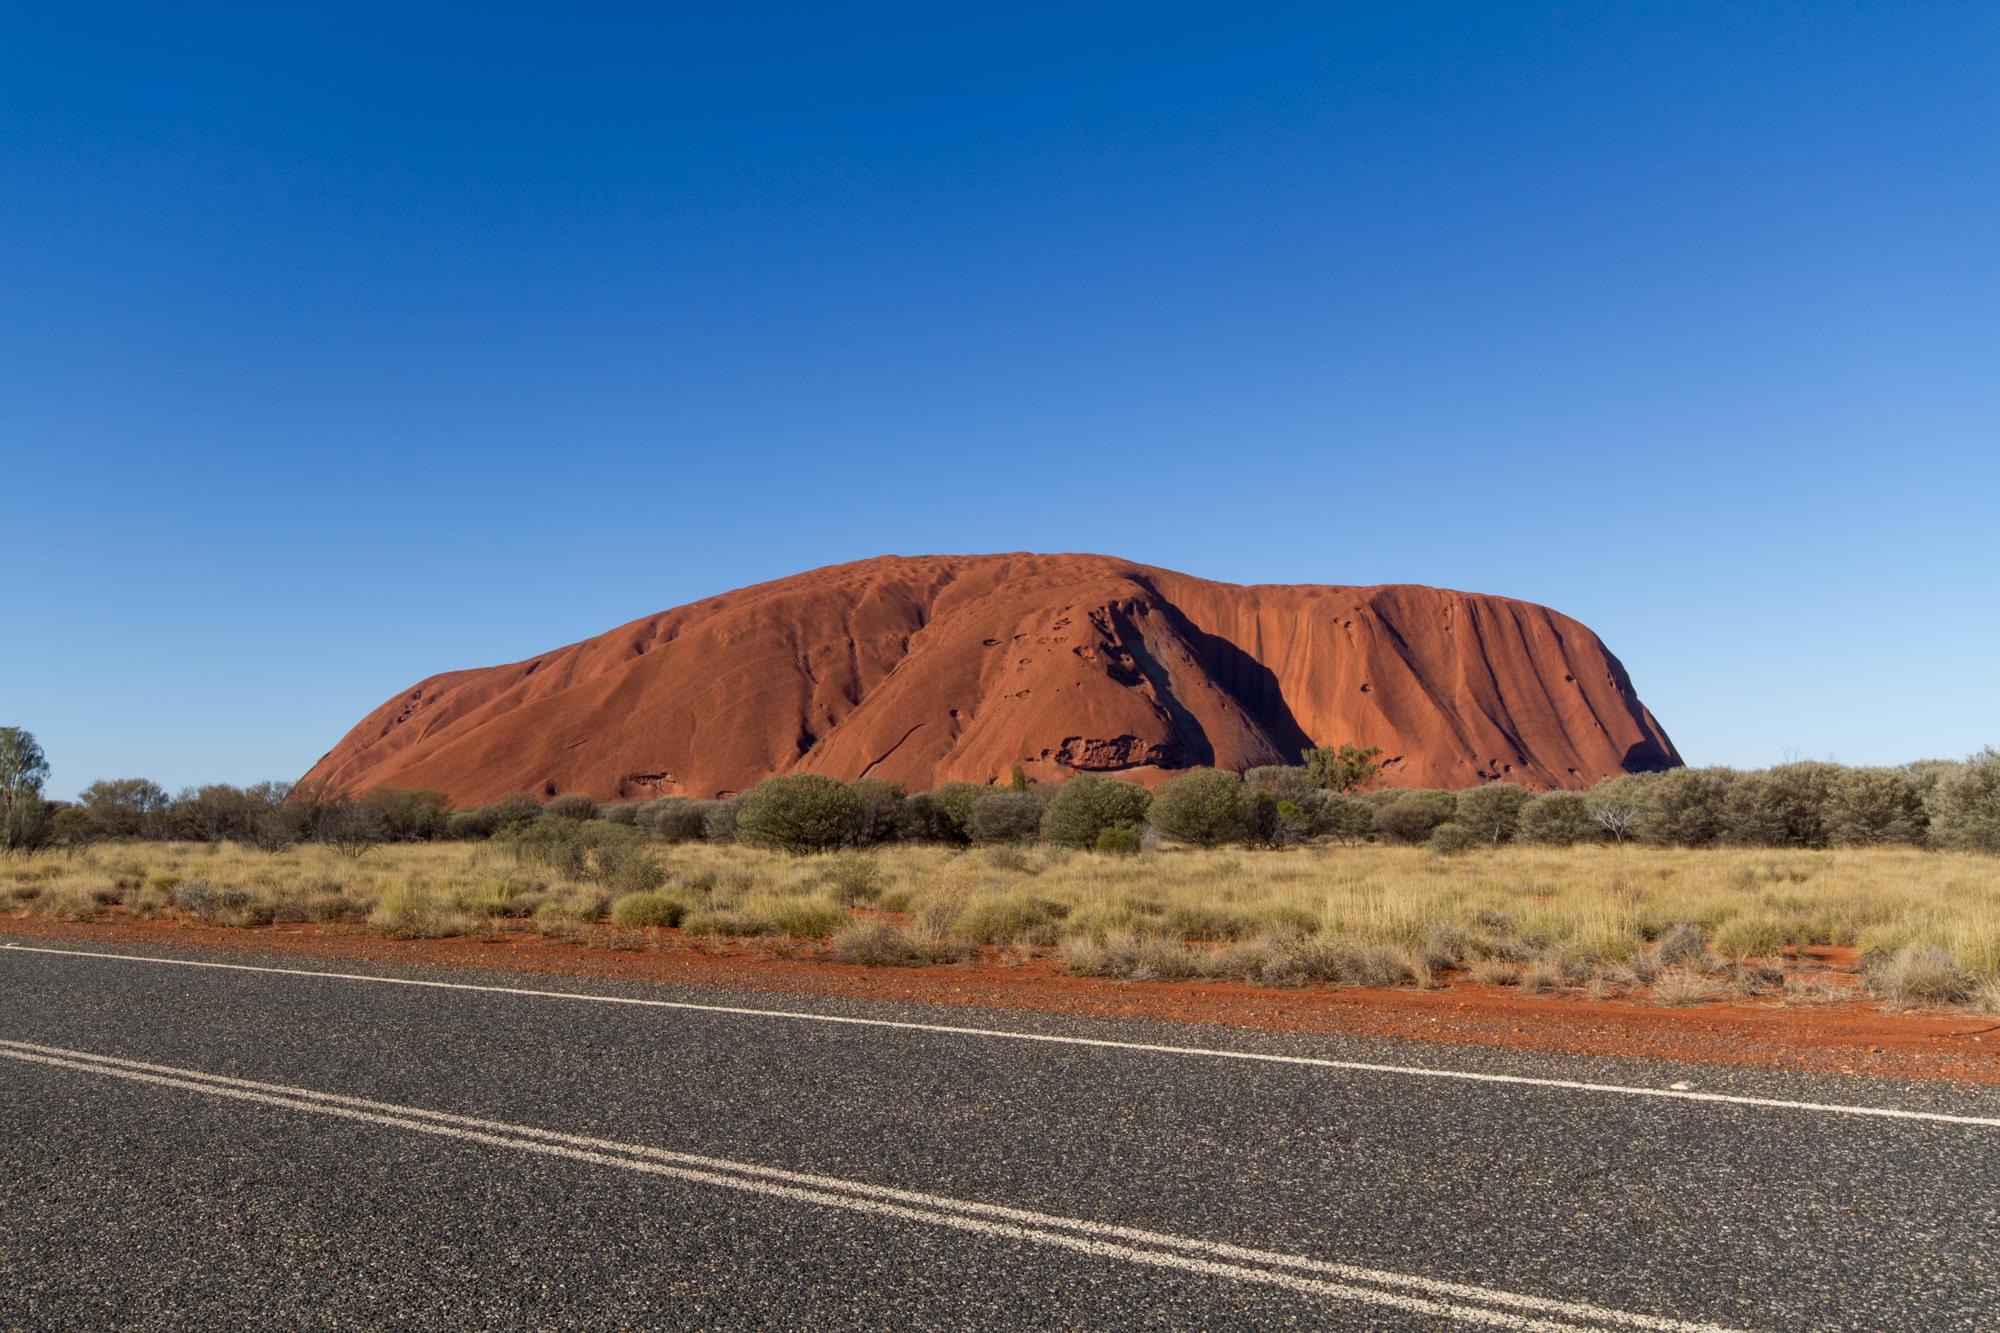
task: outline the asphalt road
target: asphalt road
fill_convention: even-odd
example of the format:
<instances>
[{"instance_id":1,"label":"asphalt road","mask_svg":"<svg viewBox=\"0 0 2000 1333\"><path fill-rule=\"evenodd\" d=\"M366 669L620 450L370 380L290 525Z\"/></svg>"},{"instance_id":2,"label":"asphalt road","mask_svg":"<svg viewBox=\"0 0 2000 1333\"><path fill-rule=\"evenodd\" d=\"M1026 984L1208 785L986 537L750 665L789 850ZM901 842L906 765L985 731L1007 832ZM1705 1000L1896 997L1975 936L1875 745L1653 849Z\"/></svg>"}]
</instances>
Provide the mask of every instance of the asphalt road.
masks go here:
<instances>
[{"instance_id":1,"label":"asphalt road","mask_svg":"<svg viewBox=\"0 0 2000 1333\"><path fill-rule=\"evenodd\" d=\"M448 972L309 965L377 978L158 963L0 946L0 1328L643 1328L1723 1328L1990 1329L2000 1326L2000 1095L1990 1090L1122 1023ZM172 957L297 969L297 962L184 953Z\"/></svg>"}]
</instances>

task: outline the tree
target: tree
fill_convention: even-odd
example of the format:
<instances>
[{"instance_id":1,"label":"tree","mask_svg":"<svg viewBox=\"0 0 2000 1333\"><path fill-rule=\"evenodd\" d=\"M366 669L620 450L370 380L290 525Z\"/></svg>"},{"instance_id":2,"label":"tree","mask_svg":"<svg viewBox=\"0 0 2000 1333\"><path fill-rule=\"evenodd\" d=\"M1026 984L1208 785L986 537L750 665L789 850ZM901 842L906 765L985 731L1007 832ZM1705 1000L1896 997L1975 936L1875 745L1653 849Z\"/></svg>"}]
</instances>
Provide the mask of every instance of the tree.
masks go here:
<instances>
[{"instance_id":1,"label":"tree","mask_svg":"<svg viewBox=\"0 0 2000 1333\"><path fill-rule=\"evenodd\" d=\"M1587 806L1590 817L1603 832L1621 845L1639 829L1644 816L1644 808L1634 802L1619 799L1614 796L1591 797Z\"/></svg>"},{"instance_id":2,"label":"tree","mask_svg":"<svg viewBox=\"0 0 2000 1333\"><path fill-rule=\"evenodd\" d=\"M94 781L79 794L78 805L96 837L116 839L152 838L160 835L169 798L158 784L142 777Z\"/></svg>"},{"instance_id":3,"label":"tree","mask_svg":"<svg viewBox=\"0 0 2000 1333\"><path fill-rule=\"evenodd\" d=\"M349 801L335 806L321 823L320 840L341 855L357 861L382 843L388 835L387 822L379 809L366 803Z\"/></svg>"},{"instance_id":4,"label":"tree","mask_svg":"<svg viewBox=\"0 0 2000 1333\"><path fill-rule=\"evenodd\" d=\"M1940 775L1927 800L1933 840L1939 847L2000 853L2000 752L1989 746L1980 753Z\"/></svg>"},{"instance_id":5,"label":"tree","mask_svg":"<svg viewBox=\"0 0 2000 1333\"><path fill-rule=\"evenodd\" d=\"M1382 765L1376 761L1383 751L1378 747L1359 748L1349 744L1343 744L1337 748L1321 747L1305 750L1302 756L1308 771L1316 785L1335 792L1348 793L1365 788L1381 771Z\"/></svg>"},{"instance_id":6,"label":"tree","mask_svg":"<svg viewBox=\"0 0 2000 1333\"><path fill-rule=\"evenodd\" d=\"M1096 774L1081 773L1067 779L1050 799L1040 825L1043 838L1053 843L1081 848L1093 846L1104 829L1121 824L1136 828L1144 824L1151 798L1144 787Z\"/></svg>"},{"instance_id":7,"label":"tree","mask_svg":"<svg viewBox=\"0 0 2000 1333\"><path fill-rule=\"evenodd\" d=\"M46 843L53 830L53 814L41 795L50 770L45 755L32 734L18 727L0 727L0 854L17 851L32 852Z\"/></svg>"},{"instance_id":8,"label":"tree","mask_svg":"<svg viewBox=\"0 0 2000 1333\"><path fill-rule=\"evenodd\" d=\"M1168 778L1153 794L1146 816L1153 827L1166 836L1201 847L1210 847L1244 838L1248 831L1248 811L1241 779L1231 771L1204 768ZM1271 833L1275 835L1276 804L1267 793L1259 793L1271 807Z\"/></svg>"},{"instance_id":9,"label":"tree","mask_svg":"<svg viewBox=\"0 0 2000 1333\"><path fill-rule=\"evenodd\" d=\"M1459 793L1453 819L1463 830L1469 842L1497 846L1515 839L1521 814L1532 795L1524 789L1504 782L1494 782Z\"/></svg>"},{"instance_id":10,"label":"tree","mask_svg":"<svg viewBox=\"0 0 2000 1333\"><path fill-rule=\"evenodd\" d=\"M744 796L737 812L737 830L743 841L754 846L772 847L797 854L830 850L856 842L860 829L862 806L859 794L847 784L828 776L810 773L785 775L766 779Z\"/></svg>"}]
</instances>

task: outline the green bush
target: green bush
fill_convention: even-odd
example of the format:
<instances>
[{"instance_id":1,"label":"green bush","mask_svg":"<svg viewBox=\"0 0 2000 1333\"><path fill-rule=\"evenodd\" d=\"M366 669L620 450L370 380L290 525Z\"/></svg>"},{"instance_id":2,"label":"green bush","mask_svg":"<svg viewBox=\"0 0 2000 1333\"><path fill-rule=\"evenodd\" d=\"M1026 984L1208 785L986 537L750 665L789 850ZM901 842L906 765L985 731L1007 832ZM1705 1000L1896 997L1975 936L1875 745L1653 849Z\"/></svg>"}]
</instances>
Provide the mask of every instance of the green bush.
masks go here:
<instances>
[{"instance_id":1,"label":"green bush","mask_svg":"<svg viewBox=\"0 0 2000 1333\"><path fill-rule=\"evenodd\" d=\"M1105 829L1120 824L1136 826L1145 822L1151 797L1142 786L1084 772L1066 780L1050 799L1041 819L1041 836L1051 843L1080 848L1091 847Z\"/></svg>"},{"instance_id":2,"label":"green bush","mask_svg":"<svg viewBox=\"0 0 2000 1333\"><path fill-rule=\"evenodd\" d=\"M1164 835L1202 848L1245 839L1249 831L1250 803L1246 801L1243 782L1234 772L1204 768L1168 778L1152 795L1147 817L1152 826ZM1276 837L1276 801L1269 801L1271 836Z\"/></svg>"},{"instance_id":3,"label":"green bush","mask_svg":"<svg viewBox=\"0 0 2000 1333\"><path fill-rule=\"evenodd\" d=\"M1939 847L1990 852L2000 851L2000 752L1989 746L1962 765L1955 765L1939 773L1927 801L1932 838Z\"/></svg>"},{"instance_id":4,"label":"green bush","mask_svg":"<svg viewBox=\"0 0 2000 1333\"><path fill-rule=\"evenodd\" d=\"M1538 794L1529 799L1521 808L1515 835L1516 841L1554 846L1566 846L1598 840L1602 831L1590 814L1588 798L1577 792L1557 790Z\"/></svg>"},{"instance_id":5,"label":"green bush","mask_svg":"<svg viewBox=\"0 0 2000 1333\"><path fill-rule=\"evenodd\" d=\"M853 844L860 835L863 806L860 794L854 788L831 777L817 774L794 774L766 779L744 797L736 813L737 833L747 844L798 853L825 851Z\"/></svg>"},{"instance_id":6,"label":"green bush","mask_svg":"<svg viewBox=\"0 0 2000 1333\"><path fill-rule=\"evenodd\" d=\"M640 820L641 827L647 827L662 840L673 843L702 840L705 836L703 803L676 797L667 797L651 802L642 812Z\"/></svg>"},{"instance_id":7,"label":"green bush","mask_svg":"<svg viewBox=\"0 0 2000 1333\"><path fill-rule=\"evenodd\" d=\"M1501 782L1494 782L1459 793L1451 821L1463 830L1468 843L1496 846L1512 841L1516 836L1522 812L1532 795L1518 786Z\"/></svg>"},{"instance_id":8,"label":"green bush","mask_svg":"<svg viewBox=\"0 0 2000 1333\"><path fill-rule=\"evenodd\" d=\"M1141 849L1141 838L1138 830L1128 825L1115 825L1100 831L1093 848L1100 853L1119 855L1134 855Z\"/></svg>"},{"instance_id":9,"label":"green bush","mask_svg":"<svg viewBox=\"0 0 2000 1333\"><path fill-rule=\"evenodd\" d=\"M613 924L626 927L678 927L689 912L687 905L679 899L656 892L635 892L625 894L614 900L610 913Z\"/></svg>"},{"instance_id":10,"label":"green bush","mask_svg":"<svg viewBox=\"0 0 2000 1333\"><path fill-rule=\"evenodd\" d=\"M1425 844L1428 850L1441 854L1454 854L1487 844L1470 829L1455 820L1451 820L1437 826L1431 833Z\"/></svg>"},{"instance_id":11,"label":"green bush","mask_svg":"<svg viewBox=\"0 0 2000 1333\"><path fill-rule=\"evenodd\" d=\"M876 862L868 856L850 854L834 858L826 868L825 877L837 900L845 904L873 900L881 893L882 879Z\"/></svg>"},{"instance_id":12,"label":"green bush","mask_svg":"<svg viewBox=\"0 0 2000 1333\"><path fill-rule=\"evenodd\" d=\"M1838 845L1920 844L1924 839L1928 822L1922 786L1915 775L1905 770L1878 768L1856 768L1839 771L1832 781L1823 812L1829 840Z\"/></svg>"},{"instance_id":13,"label":"green bush","mask_svg":"<svg viewBox=\"0 0 2000 1333\"><path fill-rule=\"evenodd\" d=\"M987 789L971 803L969 813L969 830L973 842L980 844L1014 844L1032 841L1040 831L1046 802L1040 794L1002 789Z\"/></svg>"},{"instance_id":14,"label":"green bush","mask_svg":"<svg viewBox=\"0 0 2000 1333\"><path fill-rule=\"evenodd\" d=\"M1418 844L1426 842L1435 828L1453 818L1457 802L1453 792L1418 789L1403 792L1376 811L1376 826L1381 833L1400 842Z\"/></svg>"},{"instance_id":15,"label":"green bush","mask_svg":"<svg viewBox=\"0 0 2000 1333\"><path fill-rule=\"evenodd\" d=\"M598 811L597 801L579 792L552 797L543 808L545 814L558 818L582 821L596 818Z\"/></svg>"}]
</instances>

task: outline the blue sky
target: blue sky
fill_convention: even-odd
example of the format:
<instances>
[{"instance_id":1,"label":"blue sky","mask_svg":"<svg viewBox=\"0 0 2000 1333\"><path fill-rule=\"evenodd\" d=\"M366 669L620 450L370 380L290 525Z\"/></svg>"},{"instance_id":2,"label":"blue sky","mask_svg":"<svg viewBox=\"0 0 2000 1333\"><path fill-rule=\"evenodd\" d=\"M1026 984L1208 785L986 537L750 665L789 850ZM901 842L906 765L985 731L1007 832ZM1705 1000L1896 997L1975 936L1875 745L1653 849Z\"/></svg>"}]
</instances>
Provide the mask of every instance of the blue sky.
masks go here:
<instances>
[{"instance_id":1,"label":"blue sky","mask_svg":"<svg viewBox=\"0 0 2000 1333\"><path fill-rule=\"evenodd\" d=\"M1229 581L1442 584L1547 602L1600 632L1691 762L1899 761L2000 743L2000 7L1814 5L1014 7L381 10L268 6L185 15L53 6L0 18L0 508L11 575L0 625L0 718L43 739L60 796L97 777L144 774L169 785L297 776L370 707L431 671L513 660L679 602L812 566L887 552L1095 549Z\"/></svg>"}]
</instances>

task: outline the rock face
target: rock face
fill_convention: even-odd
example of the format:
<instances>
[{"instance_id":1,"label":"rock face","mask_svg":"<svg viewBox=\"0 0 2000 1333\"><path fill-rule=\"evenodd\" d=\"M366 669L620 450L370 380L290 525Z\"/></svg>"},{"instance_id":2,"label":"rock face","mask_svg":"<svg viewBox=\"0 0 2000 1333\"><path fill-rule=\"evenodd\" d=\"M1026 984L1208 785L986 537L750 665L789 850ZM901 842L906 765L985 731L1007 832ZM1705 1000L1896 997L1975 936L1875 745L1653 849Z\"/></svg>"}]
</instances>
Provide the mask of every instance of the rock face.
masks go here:
<instances>
[{"instance_id":1,"label":"rock face","mask_svg":"<svg viewBox=\"0 0 2000 1333\"><path fill-rule=\"evenodd\" d=\"M1460 787L1497 779L1535 788L1581 788L1609 775L1679 765L1672 743L1636 696L1624 668L1583 624L1528 602L1414 586L1227 585L1098 555L886 557L816 570L665 611L521 663L431 676L364 717L306 776L354 793L379 786L441 789L460 808L517 792L623 799L739 793L769 775L797 771L898 780L915 792L949 780L1004 781L1015 762L1042 783L1087 770L1152 782L1186 767L1295 763L1310 744L1379 745L1391 785Z\"/></svg>"}]
</instances>

